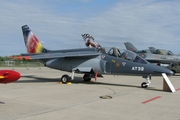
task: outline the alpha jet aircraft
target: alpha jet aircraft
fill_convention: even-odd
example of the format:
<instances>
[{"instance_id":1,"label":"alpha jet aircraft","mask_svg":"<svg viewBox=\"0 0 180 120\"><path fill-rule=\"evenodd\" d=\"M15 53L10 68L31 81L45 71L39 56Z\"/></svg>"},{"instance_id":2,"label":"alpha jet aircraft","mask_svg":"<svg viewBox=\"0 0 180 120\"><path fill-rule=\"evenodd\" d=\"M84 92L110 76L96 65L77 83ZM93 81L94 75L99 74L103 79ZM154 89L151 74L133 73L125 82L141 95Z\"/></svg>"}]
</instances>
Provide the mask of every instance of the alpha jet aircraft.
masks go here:
<instances>
[{"instance_id":1,"label":"alpha jet aircraft","mask_svg":"<svg viewBox=\"0 0 180 120\"><path fill-rule=\"evenodd\" d=\"M133 75L142 76L146 78L147 82L144 82L140 85L144 88L145 88L150 84L150 80L152 75L161 75L161 73L165 73L172 76L173 72L166 68L151 64L144 59L138 55L130 51L126 50L121 50L115 47L109 48L79 48L75 49L57 50L53 50L53 51L45 49L43 46L37 38L32 32L30 28L26 25L25 24L22 28L25 44L28 53L27 54L23 54L20 56L12 57L16 59L37 60L41 62L47 67L55 69L70 72L72 73L69 75L64 75L60 78L63 83L67 83L66 82L74 79L74 73L84 73L83 77L84 81L90 81L92 77L93 78L97 79L97 77L102 77L102 74L117 75Z\"/></svg>"},{"instance_id":2,"label":"alpha jet aircraft","mask_svg":"<svg viewBox=\"0 0 180 120\"><path fill-rule=\"evenodd\" d=\"M178 55L174 55L171 51L167 50L160 49L156 49L153 47L149 47L149 49L143 50L138 50L132 43L128 42L127 42L125 43L124 43L127 50L130 50L136 53L147 60L148 61L152 63L156 63L161 64L159 63L168 64L172 63L176 64L180 63L180 56Z\"/></svg>"}]
</instances>

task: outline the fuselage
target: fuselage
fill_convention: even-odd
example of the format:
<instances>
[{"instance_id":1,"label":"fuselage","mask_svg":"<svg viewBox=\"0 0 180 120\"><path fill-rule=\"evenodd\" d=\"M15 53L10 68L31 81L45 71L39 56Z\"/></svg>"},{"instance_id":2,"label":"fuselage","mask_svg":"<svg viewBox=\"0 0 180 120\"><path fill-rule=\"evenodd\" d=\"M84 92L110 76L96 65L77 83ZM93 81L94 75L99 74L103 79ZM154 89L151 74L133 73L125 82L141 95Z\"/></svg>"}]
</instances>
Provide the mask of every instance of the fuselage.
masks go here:
<instances>
[{"instance_id":1,"label":"fuselage","mask_svg":"<svg viewBox=\"0 0 180 120\"><path fill-rule=\"evenodd\" d=\"M161 63L165 64L176 63L180 63L180 56L176 55L164 55L158 54L144 53L136 53L148 61L152 63Z\"/></svg>"},{"instance_id":2,"label":"fuselage","mask_svg":"<svg viewBox=\"0 0 180 120\"><path fill-rule=\"evenodd\" d=\"M46 62L46 66L51 68L60 70L65 71L71 72L73 71L82 73L97 72L99 73L97 74L104 74L123 75L136 75L140 76L157 75L161 75L161 73L165 73L168 75L172 75L172 71L171 71L166 68L151 64L150 63L146 61L142 63L140 62L134 62L133 60L129 60L115 56L110 55L107 53L101 53L100 55L92 57L69 57L53 59ZM93 52L98 52L93 49L92 48L92 51ZM90 50L91 50L91 49L87 49Z\"/></svg>"}]
</instances>

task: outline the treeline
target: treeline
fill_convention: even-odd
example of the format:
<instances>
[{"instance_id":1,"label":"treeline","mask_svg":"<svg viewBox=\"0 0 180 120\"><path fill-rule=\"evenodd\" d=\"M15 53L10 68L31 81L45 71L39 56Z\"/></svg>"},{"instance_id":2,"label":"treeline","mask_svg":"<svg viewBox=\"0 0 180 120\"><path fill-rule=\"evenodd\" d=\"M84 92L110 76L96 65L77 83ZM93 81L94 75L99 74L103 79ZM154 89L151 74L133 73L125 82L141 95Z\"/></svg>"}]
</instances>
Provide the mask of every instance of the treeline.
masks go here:
<instances>
[{"instance_id":1,"label":"treeline","mask_svg":"<svg viewBox=\"0 0 180 120\"><path fill-rule=\"evenodd\" d=\"M0 56L0 67L10 66L19 67L24 67L28 66L30 67L34 67L45 66L43 64L34 60L14 60L7 56L3 57Z\"/></svg>"},{"instance_id":2,"label":"treeline","mask_svg":"<svg viewBox=\"0 0 180 120\"><path fill-rule=\"evenodd\" d=\"M6 61L11 59L7 56L3 57L0 56L0 61Z\"/></svg>"}]
</instances>

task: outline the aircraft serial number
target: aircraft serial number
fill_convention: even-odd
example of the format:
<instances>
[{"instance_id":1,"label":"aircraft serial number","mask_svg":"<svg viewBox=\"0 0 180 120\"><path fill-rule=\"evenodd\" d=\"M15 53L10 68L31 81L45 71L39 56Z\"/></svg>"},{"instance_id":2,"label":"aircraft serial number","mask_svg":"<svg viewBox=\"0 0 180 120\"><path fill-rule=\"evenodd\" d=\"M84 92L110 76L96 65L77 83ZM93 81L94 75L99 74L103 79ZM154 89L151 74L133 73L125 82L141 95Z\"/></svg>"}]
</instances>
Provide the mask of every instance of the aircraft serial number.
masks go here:
<instances>
[{"instance_id":1,"label":"aircraft serial number","mask_svg":"<svg viewBox=\"0 0 180 120\"><path fill-rule=\"evenodd\" d=\"M144 67L132 67L132 70L135 71L144 71Z\"/></svg>"}]
</instances>

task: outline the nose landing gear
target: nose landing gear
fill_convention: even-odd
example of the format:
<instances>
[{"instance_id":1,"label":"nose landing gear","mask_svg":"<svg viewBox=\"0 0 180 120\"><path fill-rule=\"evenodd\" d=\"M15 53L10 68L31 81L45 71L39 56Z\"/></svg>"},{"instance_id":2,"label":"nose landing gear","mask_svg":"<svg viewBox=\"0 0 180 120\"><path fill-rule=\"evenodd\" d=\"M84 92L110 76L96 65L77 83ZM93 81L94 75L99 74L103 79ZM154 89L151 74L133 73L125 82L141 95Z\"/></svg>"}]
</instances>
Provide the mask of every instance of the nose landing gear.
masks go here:
<instances>
[{"instance_id":1,"label":"nose landing gear","mask_svg":"<svg viewBox=\"0 0 180 120\"><path fill-rule=\"evenodd\" d=\"M148 82L143 82L141 85L142 88L146 88L151 84L150 79L151 81L151 75L147 76L143 76L143 79L144 77L147 81Z\"/></svg>"}]
</instances>

